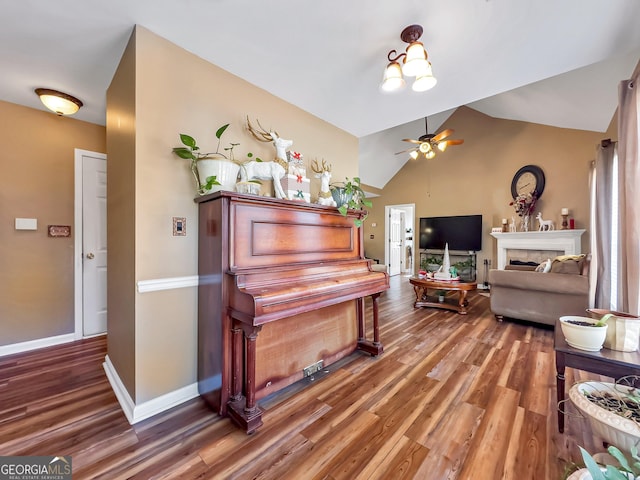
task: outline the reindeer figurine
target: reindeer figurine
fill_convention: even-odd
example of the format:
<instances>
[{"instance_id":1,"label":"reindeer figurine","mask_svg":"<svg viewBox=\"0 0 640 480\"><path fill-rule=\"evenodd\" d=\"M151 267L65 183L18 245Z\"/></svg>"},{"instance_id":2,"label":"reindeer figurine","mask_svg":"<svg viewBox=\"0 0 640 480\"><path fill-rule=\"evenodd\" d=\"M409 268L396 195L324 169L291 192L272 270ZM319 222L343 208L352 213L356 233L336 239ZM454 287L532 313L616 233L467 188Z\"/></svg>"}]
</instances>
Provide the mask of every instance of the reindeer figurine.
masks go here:
<instances>
[{"instance_id":1,"label":"reindeer figurine","mask_svg":"<svg viewBox=\"0 0 640 480\"><path fill-rule=\"evenodd\" d=\"M329 188L329 184L331 177L331 164L327 165L324 159L322 161L322 167L319 166L317 160L313 160L311 167L312 171L316 173L315 177L321 179L321 184L320 191L318 195L317 204L336 207L337 203L333 198Z\"/></svg>"},{"instance_id":2,"label":"reindeer figurine","mask_svg":"<svg viewBox=\"0 0 640 480\"><path fill-rule=\"evenodd\" d=\"M253 137L259 141L264 142L273 142L276 152L276 157L274 161L264 162L258 162L254 160L243 163L240 171L241 181L246 181L250 178L265 180L273 180L275 194L277 198L287 198L281 184L281 180L286 173L287 164L286 155L286 149L292 145L294 141L281 138L275 131L267 131L257 122L260 129L253 128L247 116L247 128Z\"/></svg>"},{"instance_id":3,"label":"reindeer figurine","mask_svg":"<svg viewBox=\"0 0 640 480\"><path fill-rule=\"evenodd\" d=\"M552 220L543 220L541 212L538 212L536 219L538 220L539 224L539 231L550 231L554 230L554 224Z\"/></svg>"},{"instance_id":4,"label":"reindeer figurine","mask_svg":"<svg viewBox=\"0 0 640 480\"><path fill-rule=\"evenodd\" d=\"M516 227L515 218L513 215L511 218L511 221L509 225L509 232L516 232Z\"/></svg>"}]
</instances>

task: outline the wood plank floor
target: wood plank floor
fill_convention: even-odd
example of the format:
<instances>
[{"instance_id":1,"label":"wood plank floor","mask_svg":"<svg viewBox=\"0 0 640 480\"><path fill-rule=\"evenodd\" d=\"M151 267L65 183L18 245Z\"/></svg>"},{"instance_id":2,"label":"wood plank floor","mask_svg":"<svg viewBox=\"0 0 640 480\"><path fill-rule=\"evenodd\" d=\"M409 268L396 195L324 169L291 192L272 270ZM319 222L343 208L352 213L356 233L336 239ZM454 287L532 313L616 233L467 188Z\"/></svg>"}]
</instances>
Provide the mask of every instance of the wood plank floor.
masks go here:
<instances>
[{"instance_id":1,"label":"wood plank floor","mask_svg":"<svg viewBox=\"0 0 640 480\"><path fill-rule=\"evenodd\" d=\"M386 351L377 359L357 352L330 368L330 372L261 401L266 410L263 427L250 437L210 412L199 398L132 426L128 424L107 381L102 366L106 352L105 337L0 358L0 455L72 455L74 479L208 479L466 479L561 479L577 454L578 443L593 452L597 441L569 404L565 435L556 432L555 377L552 331L523 323L494 321L487 296L471 293L469 314L465 316L438 309L413 309L414 292L405 277L392 277L392 288L380 298L381 336ZM575 381L602 378L567 368L567 386Z\"/></svg>"}]
</instances>

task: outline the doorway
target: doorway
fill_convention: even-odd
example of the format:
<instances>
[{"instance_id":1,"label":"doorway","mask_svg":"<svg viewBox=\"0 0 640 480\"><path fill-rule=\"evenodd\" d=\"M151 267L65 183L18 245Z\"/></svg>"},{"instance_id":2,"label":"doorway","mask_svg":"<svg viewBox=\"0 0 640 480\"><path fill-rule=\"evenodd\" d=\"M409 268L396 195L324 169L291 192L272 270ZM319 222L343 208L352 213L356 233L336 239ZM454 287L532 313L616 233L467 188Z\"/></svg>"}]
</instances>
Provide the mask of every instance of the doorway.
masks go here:
<instances>
[{"instance_id":1,"label":"doorway","mask_svg":"<svg viewBox=\"0 0 640 480\"><path fill-rule=\"evenodd\" d=\"M75 232L74 247L74 290L75 338L78 339L103 334L107 332L107 292L106 204L107 158L105 154L77 149L75 149L75 188L74 211Z\"/></svg>"},{"instance_id":2,"label":"doorway","mask_svg":"<svg viewBox=\"0 0 640 480\"><path fill-rule=\"evenodd\" d=\"M390 276L401 274L414 274L414 242L415 220L415 204L402 204L396 205L385 206L385 262Z\"/></svg>"}]
</instances>

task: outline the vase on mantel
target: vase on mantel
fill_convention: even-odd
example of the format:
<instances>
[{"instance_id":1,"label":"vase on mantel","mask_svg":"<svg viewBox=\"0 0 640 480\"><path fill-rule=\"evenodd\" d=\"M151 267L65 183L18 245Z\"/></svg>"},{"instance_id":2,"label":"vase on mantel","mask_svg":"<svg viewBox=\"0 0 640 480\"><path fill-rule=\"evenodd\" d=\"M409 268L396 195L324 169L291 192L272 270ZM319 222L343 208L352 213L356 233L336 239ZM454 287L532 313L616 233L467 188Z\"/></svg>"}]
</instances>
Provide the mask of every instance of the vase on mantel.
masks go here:
<instances>
[{"instance_id":1,"label":"vase on mantel","mask_svg":"<svg viewBox=\"0 0 640 480\"><path fill-rule=\"evenodd\" d=\"M523 232L527 232L529 231L530 217L529 215L524 215L522 216L521 227L521 231Z\"/></svg>"}]
</instances>

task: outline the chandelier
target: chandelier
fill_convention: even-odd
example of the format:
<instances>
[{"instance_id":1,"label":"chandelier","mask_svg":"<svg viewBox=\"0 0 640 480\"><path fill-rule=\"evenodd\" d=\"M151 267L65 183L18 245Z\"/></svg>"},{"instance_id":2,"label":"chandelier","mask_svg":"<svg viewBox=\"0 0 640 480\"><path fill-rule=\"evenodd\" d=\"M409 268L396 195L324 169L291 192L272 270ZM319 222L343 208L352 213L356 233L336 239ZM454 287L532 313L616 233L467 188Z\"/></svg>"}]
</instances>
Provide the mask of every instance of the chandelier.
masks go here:
<instances>
[{"instance_id":1,"label":"chandelier","mask_svg":"<svg viewBox=\"0 0 640 480\"><path fill-rule=\"evenodd\" d=\"M402 89L406 83L404 77L416 77L412 85L412 90L419 92L425 91L434 87L438 80L433 76L431 64L428 60L428 55L422 43L418 41L424 31L421 25L410 25L402 31L400 37L404 42L409 44L406 48L406 52L398 54L396 50L391 50L388 54L389 63L384 71L383 82L380 87L383 92L393 92ZM402 58L402 66L398 62Z\"/></svg>"}]
</instances>

